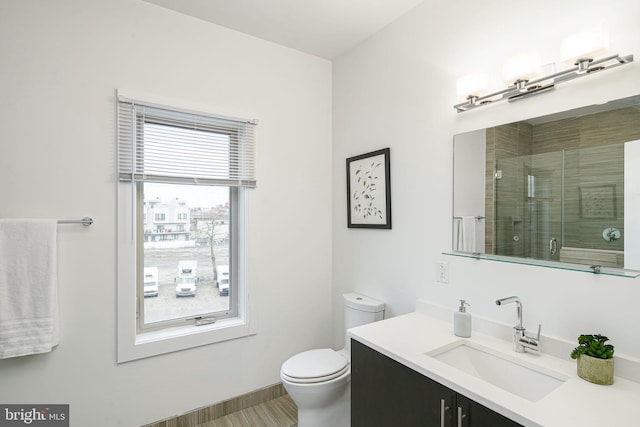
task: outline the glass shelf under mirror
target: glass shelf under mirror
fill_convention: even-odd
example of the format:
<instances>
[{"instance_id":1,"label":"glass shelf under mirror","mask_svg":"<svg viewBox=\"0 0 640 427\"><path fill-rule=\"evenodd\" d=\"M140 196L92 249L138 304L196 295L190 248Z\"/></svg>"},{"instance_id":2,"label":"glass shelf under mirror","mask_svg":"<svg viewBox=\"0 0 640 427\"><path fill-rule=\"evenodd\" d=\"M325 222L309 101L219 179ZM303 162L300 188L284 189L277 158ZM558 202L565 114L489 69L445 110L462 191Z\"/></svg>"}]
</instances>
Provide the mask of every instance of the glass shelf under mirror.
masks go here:
<instances>
[{"instance_id":1,"label":"glass shelf under mirror","mask_svg":"<svg viewBox=\"0 0 640 427\"><path fill-rule=\"evenodd\" d=\"M444 255L500 262L514 264L537 266L571 271L575 271L603 275L630 278L632 279L640 276L640 271L636 270L625 269L602 266L593 266L552 261L548 261L536 259L522 258L476 253L466 252L443 252Z\"/></svg>"}]
</instances>

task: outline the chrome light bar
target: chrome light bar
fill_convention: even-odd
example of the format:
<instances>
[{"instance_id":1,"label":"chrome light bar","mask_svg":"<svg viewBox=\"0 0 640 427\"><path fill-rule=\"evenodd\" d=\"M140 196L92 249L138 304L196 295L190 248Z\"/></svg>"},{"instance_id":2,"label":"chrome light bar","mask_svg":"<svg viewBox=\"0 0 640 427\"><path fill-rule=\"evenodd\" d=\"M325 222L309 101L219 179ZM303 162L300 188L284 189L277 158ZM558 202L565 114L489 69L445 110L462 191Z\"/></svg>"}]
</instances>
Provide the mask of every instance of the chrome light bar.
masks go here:
<instances>
[{"instance_id":1,"label":"chrome light bar","mask_svg":"<svg viewBox=\"0 0 640 427\"><path fill-rule=\"evenodd\" d=\"M481 96L469 95L466 101L455 105L454 106L458 113L467 111L493 103L505 100L512 102L544 92L555 89L557 84L602 71L633 62L633 55L629 55L622 57L616 54L596 60L590 58L580 59L575 63L575 67L543 77L530 80L519 80L505 89L496 92Z\"/></svg>"}]
</instances>

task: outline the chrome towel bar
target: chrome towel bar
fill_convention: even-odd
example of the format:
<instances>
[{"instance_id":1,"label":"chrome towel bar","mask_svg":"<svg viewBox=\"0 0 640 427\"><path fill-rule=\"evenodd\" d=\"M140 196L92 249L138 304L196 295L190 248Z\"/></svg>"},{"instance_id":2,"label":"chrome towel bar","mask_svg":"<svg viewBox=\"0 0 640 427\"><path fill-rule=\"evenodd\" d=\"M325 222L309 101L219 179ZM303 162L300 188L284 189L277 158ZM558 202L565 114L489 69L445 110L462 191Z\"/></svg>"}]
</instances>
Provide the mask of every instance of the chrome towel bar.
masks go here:
<instances>
[{"instance_id":1,"label":"chrome towel bar","mask_svg":"<svg viewBox=\"0 0 640 427\"><path fill-rule=\"evenodd\" d=\"M89 226L89 225L93 224L93 219L90 217L85 217L79 220L58 220L57 223L60 224L81 224L85 226Z\"/></svg>"},{"instance_id":2,"label":"chrome towel bar","mask_svg":"<svg viewBox=\"0 0 640 427\"><path fill-rule=\"evenodd\" d=\"M485 219L485 217L483 216L474 216L475 220L477 220L477 221ZM462 220L464 218L460 216L454 216L453 218L458 220Z\"/></svg>"}]
</instances>

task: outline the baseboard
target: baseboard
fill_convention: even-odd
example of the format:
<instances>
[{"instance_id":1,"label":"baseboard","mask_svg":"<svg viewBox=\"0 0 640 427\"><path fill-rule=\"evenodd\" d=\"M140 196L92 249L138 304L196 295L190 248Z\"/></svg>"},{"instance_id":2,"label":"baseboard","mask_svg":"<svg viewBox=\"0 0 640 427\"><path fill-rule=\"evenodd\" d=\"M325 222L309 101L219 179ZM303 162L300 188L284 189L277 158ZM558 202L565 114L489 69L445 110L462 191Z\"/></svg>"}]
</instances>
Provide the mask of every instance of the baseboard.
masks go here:
<instances>
[{"instance_id":1,"label":"baseboard","mask_svg":"<svg viewBox=\"0 0 640 427\"><path fill-rule=\"evenodd\" d=\"M230 414L277 398L287 394L281 383L278 383L216 404L198 409L160 421L145 425L142 427L191 427L218 418L225 416Z\"/></svg>"}]
</instances>

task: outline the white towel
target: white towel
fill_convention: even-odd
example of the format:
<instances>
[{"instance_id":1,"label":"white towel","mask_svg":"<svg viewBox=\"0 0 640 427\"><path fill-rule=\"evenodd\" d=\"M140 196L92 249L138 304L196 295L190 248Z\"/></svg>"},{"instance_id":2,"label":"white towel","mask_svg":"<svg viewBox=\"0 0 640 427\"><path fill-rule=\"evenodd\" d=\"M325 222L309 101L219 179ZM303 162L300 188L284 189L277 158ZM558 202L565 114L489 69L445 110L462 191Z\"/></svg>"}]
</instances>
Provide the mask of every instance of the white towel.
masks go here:
<instances>
[{"instance_id":1,"label":"white towel","mask_svg":"<svg viewBox=\"0 0 640 427\"><path fill-rule=\"evenodd\" d=\"M53 219L0 219L0 359L50 352L58 343L57 267L56 245L57 221Z\"/></svg>"},{"instance_id":2,"label":"white towel","mask_svg":"<svg viewBox=\"0 0 640 427\"><path fill-rule=\"evenodd\" d=\"M476 252L476 220L474 216L462 216L462 225L460 229L459 237L462 242L461 250L465 252Z\"/></svg>"}]
</instances>

